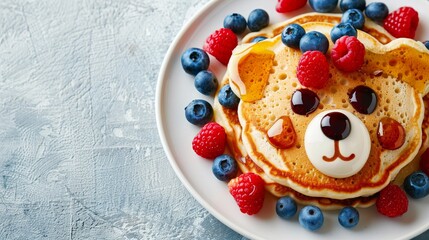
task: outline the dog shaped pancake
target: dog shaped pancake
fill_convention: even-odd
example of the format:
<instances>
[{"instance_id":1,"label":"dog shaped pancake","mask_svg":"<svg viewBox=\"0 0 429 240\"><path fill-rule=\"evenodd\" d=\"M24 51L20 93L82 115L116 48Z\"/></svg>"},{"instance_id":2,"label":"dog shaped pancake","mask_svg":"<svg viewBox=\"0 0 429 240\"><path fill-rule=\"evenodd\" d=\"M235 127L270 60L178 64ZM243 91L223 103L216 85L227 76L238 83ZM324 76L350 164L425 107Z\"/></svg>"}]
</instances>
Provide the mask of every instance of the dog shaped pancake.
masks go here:
<instances>
[{"instance_id":1,"label":"dog shaped pancake","mask_svg":"<svg viewBox=\"0 0 429 240\"><path fill-rule=\"evenodd\" d=\"M214 103L215 121L224 126L227 133L227 138L229 151L235 157L242 172L252 172L256 173L262 177L266 183L266 189L272 194L277 197L288 196L292 197L301 204L313 204L325 209L335 209L347 206L354 206L367 207L372 205L375 201L375 196L351 198L342 200L320 197L310 197L297 192L291 188L275 182L266 175L260 167L258 167L248 155L243 145L241 138L241 133L242 129L239 122L236 109L228 109L219 104L216 96ZM274 25L271 25L258 32L253 32L248 34L243 38L242 43L250 43L253 38L260 36L271 38L280 34L285 26L292 23L321 22L325 22L337 24L341 21L341 14L307 13ZM368 20L365 25L365 31L370 32L378 40L385 43L389 42L394 38L382 28ZM221 87L229 83L229 76L227 72L222 80ZM410 166L408 172L414 171L416 163Z\"/></svg>"},{"instance_id":2,"label":"dog shaped pancake","mask_svg":"<svg viewBox=\"0 0 429 240\"><path fill-rule=\"evenodd\" d=\"M411 40L395 40L385 46L365 33L359 32L359 39L365 44L367 51L365 64L361 71L350 74L344 74L331 65L330 71L332 76L327 88L319 90L313 90L321 100L315 112L305 116L294 113L291 108L291 101L293 93L302 88L296 78L296 68L301 52L283 46L278 36L260 43L242 46L236 50L231 60L227 76L230 83L237 95L242 98L237 115L238 122L232 122L227 119L223 120L230 125L233 132L240 137L231 140L244 158L245 170L260 171L267 183L267 188L277 195L281 195L296 192L305 196L311 201L315 200L324 203L327 199L329 204L341 202L333 199L347 199L348 204L356 198L365 205L368 201L360 196L369 196L379 191L395 177L399 170L412 160L419 150L422 140L421 123L423 118L424 108L422 97L427 91L427 73L428 54L424 47ZM359 143L351 141L350 147L343 144L342 140L337 142L327 140L313 132L307 133L309 125L314 121L318 122L316 116L326 114L330 111L346 113L348 117L361 122L360 129L352 124L352 129L358 129L356 136L368 136ZM325 162L346 164L355 160L343 160L353 155L364 159L362 166L350 176L334 175L324 172L309 159L307 150L313 145L319 149L327 149L326 153L320 153L332 161ZM242 66L251 63L250 69L265 69L267 81L259 92L255 93L256 99L247 98L240 89L240 81L247 78L244 73L237 82L236 76L238 71L230 70L238 61ZM383 149L377 139L378 129L382 118L393 119L402 126L406 135L403 143L400 148L393 150ZM378 100L374 112L370 114L362 114L356 111L348 101L348 92L358 86L366 86L374 90ZM284 149L277 146L271 142L268 132L280 129L278 122L285 117L291 123L296 135L294 146ZM307 31L316 30L328 36L333 24L318 23L302 24ZM322 138L318 144L310 143L307 147L305 139ZM359 148L365 143L369 146L366 153ZM216 121L222 122L222 113L216 115ZM272 52L272 58L267 57L267 52ZM239 62L245 55L248 60ZM253 57L259 61L250 61ZM350 152L354 145L358 147ZM326 142L325 148L320 146Z\"/></svg>"}]
</instances>

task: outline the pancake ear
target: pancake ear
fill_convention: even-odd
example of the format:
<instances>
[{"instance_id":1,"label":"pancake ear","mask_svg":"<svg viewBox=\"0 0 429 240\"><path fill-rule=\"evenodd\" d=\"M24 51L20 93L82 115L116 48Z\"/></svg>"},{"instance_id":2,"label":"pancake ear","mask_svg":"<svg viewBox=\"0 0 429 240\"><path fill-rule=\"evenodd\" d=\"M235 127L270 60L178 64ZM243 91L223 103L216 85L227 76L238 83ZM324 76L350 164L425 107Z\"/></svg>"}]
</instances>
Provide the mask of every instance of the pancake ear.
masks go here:
<instances>
[{"instance_id":1,"label":"pancake ear","mask_svg":"<svg viewBox=\"0 0 429 240\"><path fill-rule=\"evenodd\" d=\"M414 88L419 93L423 96L429 92L429 52L423 44L423 43L410 39L404 39L396 39L385 45L371 46L366 53L365 62L362 70L373 75L381 75L390 76L399 80L405 82Z\"/></svg>"},{"instance_id":2,"label":"pancake ear","mask_svg":"<svg viewBox=\"0 0 429 240\"><path fill-rule=\"evenodd\" d=\"M230 79L230 85L235 94L242 100L246 102L252 102L262 98L270 75L270 71L273 65L275 54L271 49L276 42L270 41L264 41L254 44L245 44L235 49L228 65L228 71Z\"/></svg>"}]
</instances>

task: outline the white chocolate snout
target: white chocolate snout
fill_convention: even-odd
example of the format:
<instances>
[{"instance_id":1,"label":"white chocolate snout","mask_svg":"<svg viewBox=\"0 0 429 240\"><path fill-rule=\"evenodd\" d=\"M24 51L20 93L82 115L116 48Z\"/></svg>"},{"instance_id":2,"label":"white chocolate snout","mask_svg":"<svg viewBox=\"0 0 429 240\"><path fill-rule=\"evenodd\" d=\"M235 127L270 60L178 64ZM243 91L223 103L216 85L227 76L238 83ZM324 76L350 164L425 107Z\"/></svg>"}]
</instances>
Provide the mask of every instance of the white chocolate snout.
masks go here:
<instances>
[{"instance_id":1,"label":"white chocolate snout","mask_svg":"<svg viewBox=\"0 0 429 240\"><path fill-rule=\"evenodd\" d=\"M350 177L360 171L365 164L369 156L371 148L371 141L369 133L366 127L360 119L353 114L345 110L336 109L338 110L330 110L322 112L315 116L307 127L304 139L305 150L308 157L314 167L324 174L331 177L340 178ZM342 113L347 117L350 124L350 131L344 139L338 140L334 140L326 135L322 130L321 123L322 119L328 114L335 112ZM334 128L337 126L330 126Z\"/></svg>"}]
</instances>

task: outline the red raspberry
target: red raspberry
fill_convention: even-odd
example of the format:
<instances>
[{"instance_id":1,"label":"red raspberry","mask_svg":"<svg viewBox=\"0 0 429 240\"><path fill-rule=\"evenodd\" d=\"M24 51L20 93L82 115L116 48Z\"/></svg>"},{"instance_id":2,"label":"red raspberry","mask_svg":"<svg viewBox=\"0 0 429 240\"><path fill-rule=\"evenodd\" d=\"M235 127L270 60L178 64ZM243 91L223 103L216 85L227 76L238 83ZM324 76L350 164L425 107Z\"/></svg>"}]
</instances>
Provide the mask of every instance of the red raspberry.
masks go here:
<instances>
[{"instance_id":1,"label":"red raspberry","mask_svg":"<svg viewBox=\"0 0 429 240\"><path fill-rule=\"evenodd\" d=\"M352 72L356 71L361 68L364 63L365 47L356 37L352 36L343 36L336 41L331 51L331 57L334 65L340 70L346 72Z\"/></svg>"},{"instance_id":2,"label":"red raspberry","mask_svg":"<svg viewBox=\"0 0 429 240\"><path fill-rule=\"evenodd\" d=\"M199 133L195 136L192 142L192 147L196 154L204 158L213 159L220 155L224 152L226 144L226 134L224 128L219 124L214 122L210 122L203 126Z\"/></svg>"},{"instance_id":3,"label":"red raspberry","mask_svg":"<svg viewBox=\"0 0 429 240\"><path fill-rule=\"evenodd\" d=\"M329 65L327 60L325 56L322 52L318 51L306 51L301 57L298 64L297 71L297 77L299 81L303 86L311 88L320 89L324 87L327 83L329 78Z\"/></svg>"},{"instance_id":4,"label":"red raspberry","mask_svg":"<svg viewBox=\"0 0 429 240\"><path fill-rule=\"evenodd\" d=\"M386 216L391 217L395 217L400 216L407 212L408 208L408 201L407 197L405 193L399 186L394 184L391 184L386 187L380 191L379 195L376 201L376 207L378 212Z\"/></svg>"},{"instance_id":5,"label":"red raspberry","mask_svg":"<svg viewBox=\"0 0 429 240\"><path fill-rule=\"evenodd\" d=\"M284 13L293 11L301 8L305 6L307 2L307 0L278 0L278 2L276 6L276 11L280 13Z\"/></svg>"},{"instance_id":6,"label":"red raspberry","mask_svg":"<svg viewBox=\"0 0 429 240\"><path fill-rule=\"evenodd\" d=\"M400 8L390 13L386 18L383 23L384 27L389 33L398 38L402 37L409 38L414 38L419 21L419 17L417 11L410 7L400 7Z\"/></svg>"},{"instance_id":7,"label":"red raspberry","mask_svg":"<svg viewBox=\"0 0 429 240\"><path fill-rule=\"evenodd\" d=\"M241 212L246 214L251 215L258 213L261 209L263 205L265 194L265 183L263 179L258 175L254 173L248 172L241 175L231 180L228 184L230 194L232 195L240 209Z\"/></svg>"},{"instance_id":8,"label":"red raspberry","mask_svg":"<svg viewBox=\"0 0 429 240\"><path fill-rule=\"evenodd\" d=\"M420 164L420 170L421 170L429 176L429 149L427 149L421 156L419 164Z\"/></svg>"},{"instance_id":9,"label":"red raspberry","mask_svg":"<svg viewBox=\"0 0 429 240\"><path fill-rule=\"evenodd\" d=\"M232 54L233 49L238 45L238 40L236 36L232 30L227 28L220 28L213 33L207 38L205 43L202 49L209 53L213 56L220 62L225 65L227 65Z\"/></svg>"}]
</instances>

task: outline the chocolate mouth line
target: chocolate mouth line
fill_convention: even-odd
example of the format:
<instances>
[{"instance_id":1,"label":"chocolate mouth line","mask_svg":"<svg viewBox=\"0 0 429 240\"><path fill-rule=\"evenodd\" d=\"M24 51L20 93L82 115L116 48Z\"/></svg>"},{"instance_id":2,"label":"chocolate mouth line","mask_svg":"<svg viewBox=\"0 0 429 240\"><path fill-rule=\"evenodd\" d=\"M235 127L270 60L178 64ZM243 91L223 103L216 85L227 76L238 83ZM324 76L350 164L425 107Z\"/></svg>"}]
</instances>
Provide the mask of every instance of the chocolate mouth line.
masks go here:
<instances>
[{"instance_id":1,"label":"chocolate mouth line","mask_svg":"<svg viewBox=\"0 0 429 240\"><path fill-rule=\"evenodd\" d=\"M323 160L327 162L331 162L339 158L344 161L350 161L354 159L355 158L355 154L352 153L351 155L347 157L342 155L339 148L339 142L340 141L336 140L334 142L334 155L331 157L323 156Z\"/></svg>"}]
</instances>

